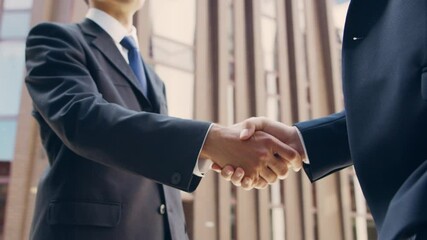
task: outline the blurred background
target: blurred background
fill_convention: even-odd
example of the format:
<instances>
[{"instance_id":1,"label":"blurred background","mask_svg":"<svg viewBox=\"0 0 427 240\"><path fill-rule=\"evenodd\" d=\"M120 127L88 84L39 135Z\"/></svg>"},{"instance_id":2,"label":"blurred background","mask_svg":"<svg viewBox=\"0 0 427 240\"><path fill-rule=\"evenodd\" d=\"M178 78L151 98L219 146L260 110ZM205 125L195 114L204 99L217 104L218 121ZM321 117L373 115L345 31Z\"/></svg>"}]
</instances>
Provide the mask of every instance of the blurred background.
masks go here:
<instances>
[{"instance_id":1,"label":"blurred background","mask_svg":"<svg viewBox=\"0 0 427 240\"><path fill-rule=\"evenodd\" d=\"M227 125L240 121L252 116L264 116L290 124L294 122L323 116L343 109L341 86L340 53L345 16L349 4L349 0L147 0L146 5L135 18L135 24L138 29L142 53L148 63L153 66L166 83L170 114L179 117L214 121ZM183 202L185 209L190 239L219 240L312 240L359 240L376 239L373 221L351 167L315 183L311 185L304 173L292 173L287 180L271 186L267 190L246 192L233 187L213 173L208 174L194 194L183 193ZM43 21L74 22L82 20L87 10L84 0L0 0L0 239L11 240L21 240L28 239L38 181L47 164L47 158L41 146L37 126L31 115L31 101L23 84L25 74L24 59L25 38L31 26Z\"/></svg>"}]
</instances>

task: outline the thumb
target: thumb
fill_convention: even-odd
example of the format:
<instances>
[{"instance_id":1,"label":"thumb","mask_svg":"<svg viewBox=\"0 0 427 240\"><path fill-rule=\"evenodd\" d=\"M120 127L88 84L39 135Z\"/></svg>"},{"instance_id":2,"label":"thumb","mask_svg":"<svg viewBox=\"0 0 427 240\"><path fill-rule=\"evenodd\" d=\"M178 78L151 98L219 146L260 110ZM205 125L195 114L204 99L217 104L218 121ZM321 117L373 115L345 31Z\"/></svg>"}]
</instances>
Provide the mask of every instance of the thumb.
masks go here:
<instances>
[{"instance_id":1,"label":"thumb","mask_svg":"<svg viewBox=\"0 0 427 240\"><path fill-rule=\"evenodd\" d=\"M257 130L262 130L262 127L256 125L261 125L254 119L249 119L243 122L243 128L240 133L240 140L244 140L243 141L250 139L254 134Z\"/></svg>"},{"instance_id":2,"label":"thumb","mask_svg":"<svg viewBox=\"0 0 427 240\"><path fill-rule=\"evenodd\" d=\"M255 131L255 128L244 128L246 129L242 129L240 133L240 140L244 140L243 141L250 139L248 138L251 138Z\"/></svg>"}]
</instances>

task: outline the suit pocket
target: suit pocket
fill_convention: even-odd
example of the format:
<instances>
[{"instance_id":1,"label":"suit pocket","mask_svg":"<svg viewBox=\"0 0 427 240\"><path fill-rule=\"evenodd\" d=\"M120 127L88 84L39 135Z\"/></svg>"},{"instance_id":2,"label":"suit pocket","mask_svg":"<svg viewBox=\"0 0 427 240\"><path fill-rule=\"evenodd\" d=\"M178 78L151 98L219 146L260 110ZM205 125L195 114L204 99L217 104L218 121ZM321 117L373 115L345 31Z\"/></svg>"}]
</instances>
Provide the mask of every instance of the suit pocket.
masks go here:
<instances>
[{"instance_id":1,"label":"suit pocket","mask_svg":"<svg viewBox=\"0 0 427 240\"><path fill-rule=\"evenodd\" d=\"M422 74L421 81L421 93L424 100L427 101L427 72L423 72Z\"/></svg>"},{"instance_id":2,"label":"suit pocket","mask_svg":"<svg viewBox=\"0 0 427 240\"><path fill-rule=\"evenodd\" d=\"M48 218L48 223L52 225L78 225L87 226L108 227L112 227L117 226L120 221L121 215L121 204L117 203L103 203L81 202L63 202L59 201L57 202L53 202L49 204Z\"/></svg>"}]
</instances>

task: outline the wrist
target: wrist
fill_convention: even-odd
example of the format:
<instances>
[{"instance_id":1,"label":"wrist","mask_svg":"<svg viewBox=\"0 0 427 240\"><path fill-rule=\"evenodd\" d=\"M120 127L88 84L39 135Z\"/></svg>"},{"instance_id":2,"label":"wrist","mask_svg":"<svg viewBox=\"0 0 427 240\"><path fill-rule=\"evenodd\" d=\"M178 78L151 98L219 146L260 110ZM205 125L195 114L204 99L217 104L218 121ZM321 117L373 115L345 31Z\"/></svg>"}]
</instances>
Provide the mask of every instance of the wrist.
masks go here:
<instances>
[{"instance_id":1,"label":"wrist","mask_svg":"<svg viewBox=\"0 0 427 240\"><path fill-rule=\"evenodd\" d=\"M214 150L215 148L215 143L216 143L219 138L220 140L221 131L222 127L216 124L213 124L206 138L206 140L202 148L201 152L200 157L206 159L212 159Z\"/></svg>"},{"instance_id":2,"label":"wrist","mask_svg":"<svg viewBox=\"0 0 427 240\"><path fill-rule=\"evenodd\" d=\"M293 146L295 150L299 153L303 160L304 159L306 158L306 152L304 147L304 143L302 137L302 136L299 130L296 126L292 126L293 130L292 137L294 140L293 139L294 146Z\"/></svg>"}]
</instances>

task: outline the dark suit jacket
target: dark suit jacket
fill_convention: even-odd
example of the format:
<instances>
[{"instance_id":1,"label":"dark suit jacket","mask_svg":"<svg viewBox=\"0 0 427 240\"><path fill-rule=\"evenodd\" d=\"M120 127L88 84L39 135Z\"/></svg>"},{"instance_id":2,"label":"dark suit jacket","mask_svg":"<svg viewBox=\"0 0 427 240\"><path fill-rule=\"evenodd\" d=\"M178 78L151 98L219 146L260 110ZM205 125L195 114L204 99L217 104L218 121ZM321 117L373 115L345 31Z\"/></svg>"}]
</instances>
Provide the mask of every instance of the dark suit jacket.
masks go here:
<instances>
[{"instance_id":1,"label":"dark suit jacket","mask_svg":"<svg viewBox=\"0 0 427 240\"><path fill-rule=\"evenodd\" d=\"M49 159L49 168L39 184L31 235L32 240L47 240L74 239L78 240L157 239L186 239L185 223L180 194L175 188L192 192L201 180L192 173L210 123L185 120L165 116L167 110L164 85L157 75L146 65L150 96L146 98L137 87L135 76L108 34L92 21L86 20L80 24L66 24L43 23L33 28L29 34L26 47L27 87L34 103L34 115L40 125L41 138Z\"/></svg>"},{"instance_id":2,"label":"dark suit jacket","mask_svg":"<svg viewBox=\"0 0 427 240\"><path fill-rule=\"evenodd\" d=\"M427 172L425 167L427 156L427 0L352 0L347 17L343 42L343 83L346 111L321 119L295 124L301 130L307 149L311 165L305 167L308 176L314 181L342 168L354 164L358 178L382 239L395 239L415 233L427 226ZM396 211L399 207L407 212L404 218L400 218Z\"/></svg>"}]
</instances>

